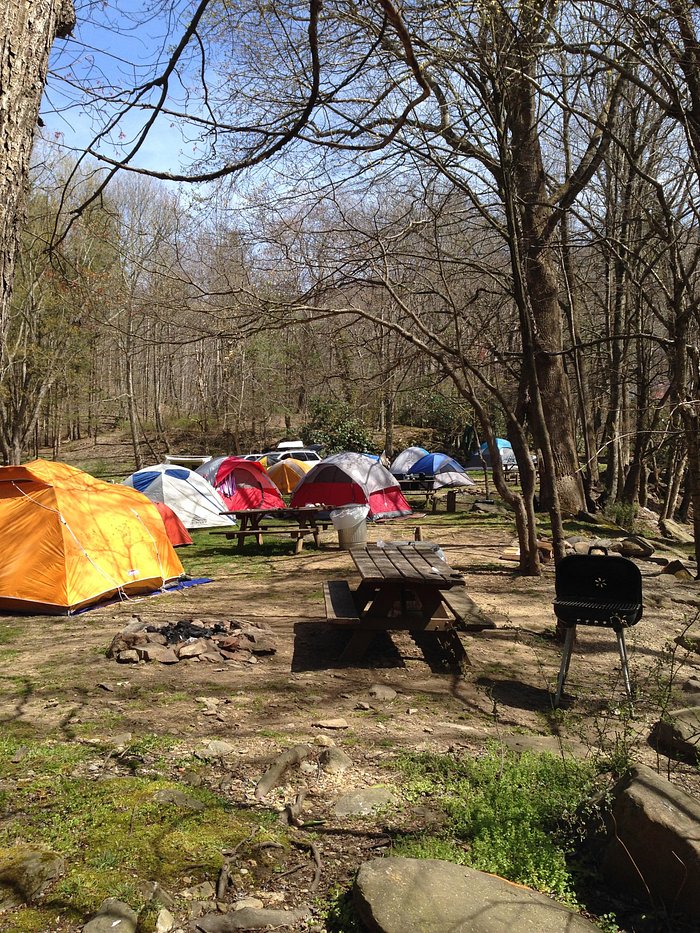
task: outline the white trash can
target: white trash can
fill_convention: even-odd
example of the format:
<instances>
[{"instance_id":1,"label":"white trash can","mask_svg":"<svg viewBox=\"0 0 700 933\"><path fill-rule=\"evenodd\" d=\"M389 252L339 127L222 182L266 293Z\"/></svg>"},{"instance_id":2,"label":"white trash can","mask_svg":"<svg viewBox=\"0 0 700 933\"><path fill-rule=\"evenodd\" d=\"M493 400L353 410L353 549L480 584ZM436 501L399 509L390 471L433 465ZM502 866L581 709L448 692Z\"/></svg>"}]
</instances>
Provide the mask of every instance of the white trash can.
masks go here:
<instances>
[{"instance_id":1,"label":"white trash can","mask_svg":"<svg viewBox=\"0 0 700 933\"><path fill-rule=\"evenodd\" d=\"M338 534L338 541L341 549L349 549L355 546L367 544L367 516L369 512L369 507L365 505L352 505L338 508L330 512L330 518Z\"/></svg>"}]
</instances>

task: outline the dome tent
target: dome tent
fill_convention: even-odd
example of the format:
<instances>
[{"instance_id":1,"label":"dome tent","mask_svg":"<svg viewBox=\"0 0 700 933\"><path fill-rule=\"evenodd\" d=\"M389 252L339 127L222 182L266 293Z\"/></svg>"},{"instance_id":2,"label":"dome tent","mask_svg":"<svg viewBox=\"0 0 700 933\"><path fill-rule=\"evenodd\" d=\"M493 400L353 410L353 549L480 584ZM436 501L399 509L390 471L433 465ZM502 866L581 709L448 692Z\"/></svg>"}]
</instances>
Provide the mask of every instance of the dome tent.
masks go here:
<instances>
[{"instance_id":1,"label":"dome tent","mask_svg":"<svg viewBox=\"0 0 700 933\"><path fill-rule=\"evenodd\" d=\"M290 458L273 463L267 470L268 474L275 484L281 493L288 494L292 492L303 477L312 468L312 462L306 461L301 461L294 458Z\"/></svg>"},{"instance_id":2,"label":"dome tent","mask_svg":"<svg viewBox=\"0 0 700 933\"><path fill-rule=\"evenodd\" d=\"M0 524L12 546L6 549L0 567L0 609L45 614L69 613L118 594L127 596L152 592L183 574L183 568L168 539L163 522L154 505L143 494L122 485L106 483L66 464L37 460L20 467L0 467Z\"/></svg>"},{"instance_id":3,"label":"dome tent","mask_svg":"<svg viewBox=\"0 0 700 933\"><path fill-rule=\"evenodd\" d=\"M454 459L443 453L430 453L417 460L411 468L411 475L419 475L432 480L432 489L436 490L451 487L474 486L473 482L468 476L464 468Z\"/></svg>"},{"instance_id":4,"label":"dome tent","mask_svg":"<svg viewBox=\"0 0 700 933\"><path fill-rule=\"evenodd\" d=\"M286 505L274 483L259 462L244 460L238 457L228 456L214 459L198 467L197 472L211 484L223 499L229 511L243 511L247 509L270 508L284 508Z\"/></svg>"},{"instance_id":5,"label":"dome tent","mask_svg":"<svg viewBox=\"0 0 700 933\"><path fill-rule=\"evenodd\" d=\"M411 514L411 508L402 493L398 482L384 466L358 453L342 452L329 457L314 466L306 475L293 492L291 507L301 507L305 505L320 504L335 507L351 504L365 504L369 506L369 519L398 517Z\"/></svg>"},{"instance_id":6,"label":"dome tent","mask_svg":"<svg viewBox=\"0 0 700 933\"><path fill-rule=\"evenodd\" d=\"M161 502L169 506L187 529L229 526L235 524L233 518L219 514L226 510L226 505L219 494L196 472L182 466L172 465L166 463L148 467L134 473L124 481L124 485L132 487L145 495L153 502Z\"/></svg>"},{"instance_id":7,"label":"dome tent","mask_svg":"<svg viewBox=\"0 0 700 933\"><path fill-rule=\"evenodd\" d=\"M413 446L407 448L400 452L392 462L390 468L391 473L396 476L403 476L412 472L412 467L414 463L422 457L428 454L428 451L421 447L417 446Z\"/></svg>"},{"instance_id":8,"label":"dome tent","mask_svg":"<svg viewBox=\"0 0 700 933\"><path fill-rule=\"evenodd\" d=\"M476 469L486 467L492 467L492 462L490 453L486 442L483 442L478 451L471 456L467 464L467 469ZM517 466L515 455L511 445L507 439L501 438L496 438L496 443L501 459L502 465L509 468Z\"/></svg>"},{"instance_id":9,"label":"dome tent","mask_svg":"<svg viewBox=\"0 0 700 933\"><path fill-rule=\"evenodd\" d=\"M192 539L184 525L172 509L164 503L160 502L155 502L154 504L162 519L169 539L174 548L193 544Z\"/></svg>"}]
</instances>

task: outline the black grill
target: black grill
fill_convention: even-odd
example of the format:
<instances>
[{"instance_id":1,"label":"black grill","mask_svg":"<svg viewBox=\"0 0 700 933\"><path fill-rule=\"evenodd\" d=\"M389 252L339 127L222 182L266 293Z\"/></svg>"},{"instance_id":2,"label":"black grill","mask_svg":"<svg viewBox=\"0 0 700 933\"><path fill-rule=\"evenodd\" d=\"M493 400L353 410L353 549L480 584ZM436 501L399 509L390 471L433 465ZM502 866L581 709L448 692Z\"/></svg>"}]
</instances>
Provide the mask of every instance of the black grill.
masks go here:
<instances>
[{"instance_id":1,"label":"black grill","mask_svg":"<svg viewBox=\"0 0 700 933\"><path fill-rule=\"evenodd\" d=\"M556 567L554 613L567 630L555 701L558 706L568 670L577 624L611 628L616 632L626 690L631 700L631 689L624 636L624 629L637 623L643 615L642 586L641 573L635 564L626 558L609 556L605 548L591 548L588 555L572 555L562 559ZM591 553L599 549L603 554Z\"/></svg>"}]
</instances>

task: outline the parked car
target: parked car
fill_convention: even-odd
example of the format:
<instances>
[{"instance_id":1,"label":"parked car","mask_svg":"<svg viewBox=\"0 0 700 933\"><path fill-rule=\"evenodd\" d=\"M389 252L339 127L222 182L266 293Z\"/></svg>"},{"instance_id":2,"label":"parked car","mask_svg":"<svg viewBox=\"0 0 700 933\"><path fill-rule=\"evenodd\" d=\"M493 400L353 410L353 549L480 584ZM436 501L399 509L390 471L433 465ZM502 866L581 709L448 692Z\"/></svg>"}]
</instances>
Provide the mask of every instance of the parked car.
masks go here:
<instances>
[{"instance_id":1,"label":"parked car","mask_svg":"<svg viewBox=\"0 0 700 933\"><path fill-rule=\"evenodd\" d=\"M323 459L319 453L315 450L307 448L298 449L298 448L269 451L259 456L267 459L265 461L268 466L285 459L296 459L302 461L311 461L316 462Z\"/></svg>"}]
</instances>

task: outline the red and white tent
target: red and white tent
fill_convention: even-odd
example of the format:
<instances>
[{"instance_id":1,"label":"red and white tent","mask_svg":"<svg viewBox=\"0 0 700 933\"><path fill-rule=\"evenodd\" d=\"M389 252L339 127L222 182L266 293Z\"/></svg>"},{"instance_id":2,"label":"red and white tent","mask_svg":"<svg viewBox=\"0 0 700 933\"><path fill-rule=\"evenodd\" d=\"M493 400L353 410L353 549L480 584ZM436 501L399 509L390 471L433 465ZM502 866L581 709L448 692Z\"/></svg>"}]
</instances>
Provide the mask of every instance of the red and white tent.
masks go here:
<instances>
[{"instance_id":1,"label":"red and white tent","mask_svg":"<svg viewBox=\"0 0 700 933\"><path fill-rule=\"evenodd\" d=\"M291 502L292 508L313 504L319 504L335 507L351 504L365 504L369 506L369 519L402 517L411 513L411 508L402 493L398 481L381 463L374 461L359 453L343 452L331 456L316 464L305 476L294 491Z\"/></svg>"},{"instance_id":2,"label":"red and white tent","mask_svg":"<svg viewBox=\"0 0 700 933\"><path fill-rule=\"evenodd\" d=\"M214 458L197 468L196 472L205 478L215 489L223 499L229 511L238 511L261 508L285 508L286 505L279 491L262 466L257 462L231 456Z\"/></svg>"}]
</instances>

